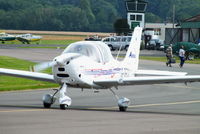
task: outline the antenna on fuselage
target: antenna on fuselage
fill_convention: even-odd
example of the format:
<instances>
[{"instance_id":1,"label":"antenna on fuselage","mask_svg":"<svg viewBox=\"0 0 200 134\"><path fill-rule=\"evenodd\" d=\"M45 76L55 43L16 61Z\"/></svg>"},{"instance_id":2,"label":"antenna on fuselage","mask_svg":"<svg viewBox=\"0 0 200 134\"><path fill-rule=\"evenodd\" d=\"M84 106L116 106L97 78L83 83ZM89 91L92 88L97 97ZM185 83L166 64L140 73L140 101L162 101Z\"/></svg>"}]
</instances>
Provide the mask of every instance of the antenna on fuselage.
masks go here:
<instances>
[{"instance_id":1,"label":"antenna on fuselage","mask_svg":"<svg viewBox=\"0 0 200 134\"><path fill-rule=\"evenodd\" d=\"M119 56L122 46L122 42L121 44L116 57L116 59L117 61Z\"/></svg>"}]
</instances>

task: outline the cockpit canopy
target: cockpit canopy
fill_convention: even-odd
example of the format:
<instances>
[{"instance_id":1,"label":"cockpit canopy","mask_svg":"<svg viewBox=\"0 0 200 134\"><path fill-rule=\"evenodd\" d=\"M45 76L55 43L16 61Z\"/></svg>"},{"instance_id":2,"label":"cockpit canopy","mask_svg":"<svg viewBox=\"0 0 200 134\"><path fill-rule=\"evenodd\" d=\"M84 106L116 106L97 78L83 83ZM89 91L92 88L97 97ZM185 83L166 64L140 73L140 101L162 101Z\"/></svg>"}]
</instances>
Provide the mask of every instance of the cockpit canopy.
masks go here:
<instances>
[{"instance_id":1,"label":"cockpit canopy","mask_svg":"<svg viewBox=\"0 0 200 134\"><path fill-rule=\"evenodd\" d=\"M82 41L74 43L73 43L68 46L64 51L63 53L76 53L86 56L90 57L92 59L97 62L102 63L106 63L112 60L113 60L113 56L111 54L110 50L106 44L102 42L98 41Z\"/></svg>"}]
</instances>

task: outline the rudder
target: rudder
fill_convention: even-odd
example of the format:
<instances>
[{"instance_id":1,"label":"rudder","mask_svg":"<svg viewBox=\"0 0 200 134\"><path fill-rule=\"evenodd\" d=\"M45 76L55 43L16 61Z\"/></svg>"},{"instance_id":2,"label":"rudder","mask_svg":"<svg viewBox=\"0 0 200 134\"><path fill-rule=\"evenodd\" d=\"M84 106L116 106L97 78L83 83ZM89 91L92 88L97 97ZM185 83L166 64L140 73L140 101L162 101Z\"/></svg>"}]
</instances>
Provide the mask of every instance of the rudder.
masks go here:
<instances>
[{"instance_id":1,"label":"rudder","mask_svg":"<svg viewBox=\"0 0 200 134\"><path fill-rule=\"evenodd\" d=\"M128 68L130 70L134 71L138 69L139 59L140 46L142 33L142 28L140 27L135 27L134 32L133 31L132 37L128 50L124 59L123 64L124 68Z\"/></svg>"}]
</instances>

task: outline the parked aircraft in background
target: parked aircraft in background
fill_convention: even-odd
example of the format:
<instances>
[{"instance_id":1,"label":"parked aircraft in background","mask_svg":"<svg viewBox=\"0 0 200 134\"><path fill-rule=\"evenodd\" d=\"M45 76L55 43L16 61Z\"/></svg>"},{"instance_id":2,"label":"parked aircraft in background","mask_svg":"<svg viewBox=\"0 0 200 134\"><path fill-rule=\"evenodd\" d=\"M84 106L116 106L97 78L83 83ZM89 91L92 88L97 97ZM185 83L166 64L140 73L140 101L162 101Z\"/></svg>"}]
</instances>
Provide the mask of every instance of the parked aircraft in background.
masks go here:
<instances>
[{"instance_id":1,"label":"parked aircraft in background","mask_svg":"<svg viewBox=\"0 0 200 134\"><path fill-rule=\"evenodd\" d=\"M70 97L67 94L67 87L70 86L80 88L88 88L92 90L102 90L109 89L114 95L118 101L119 111L126 111L130 103L130 99L123 97L119 98L116 94L113 89L114 88L118 89L119 86L136 85L159 84L165 83L192 82L200 82L200 75L185 75L188 73L182 72L176 72L153 70L138 70L140 46L142 32L142 28L136 27L133 34L128 50L125 57L123 61L119 61L114 59L109 48L105 43L98 41L82 41L70 44L63 52L62 54L54 58L53 61L39 64L34 67L35 71L39 71L52 66L52 75L43 73L35 72L23 71L11 69L0 68L0 75L8 75L17 77L21 77L38 80L59 83L61 86L53 95L47 94L43 96L43 104L45 108L50 108L56 99L56 95L59 91L59 103L61 109L66 109L66 107L71 105L72 101Z\"/></svg>"},{"instance_id":2,"label":"parked aircraft in background","mask_svg":"<svg viewBox=\"0 0 200 134\"><path fill-rule=\"evenodd\" d=\"M31 44L29 43L31 42L40 41L42 38L42 36L38 36L30 34L21 34L23 35L18 35L17 34L16 39L22 42L23 43Z\"/></svg>"},{"instance_id":3,"label":"parked aircraft in background","mask_svg":"<svg viewBox=\"0 0 200 134\"><path fill-rule=\"evenodd\" d=\"M12 41L16 39L16 37L14 35L8 34L4 32L1 32L0 35L0 41L3 43L5 43L5 41Z\"/></svg>"}]
</instances>

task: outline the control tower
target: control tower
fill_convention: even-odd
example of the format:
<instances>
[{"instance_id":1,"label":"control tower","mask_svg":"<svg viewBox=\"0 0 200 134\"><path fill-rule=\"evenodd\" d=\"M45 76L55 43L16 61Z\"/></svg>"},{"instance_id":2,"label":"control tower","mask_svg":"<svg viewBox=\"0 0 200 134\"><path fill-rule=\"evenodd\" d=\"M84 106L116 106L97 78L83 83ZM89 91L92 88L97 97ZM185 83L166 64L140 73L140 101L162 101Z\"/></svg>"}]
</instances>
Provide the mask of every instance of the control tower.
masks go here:
<instances>
[{"instance_id":1,"label":"control tower","mask_svg":"<svg viewBox=\"0 0 200 134\"><path fill-rule=\"evenodd\" d=\"M137 26L143 27L144 29L145 23L145 12L147 7L147 3L149 3L144 0L125 0L125 2L127 13L127 21L130 27L131 30L132 28L132 30Z\"/></svg>"}]
</instances>

